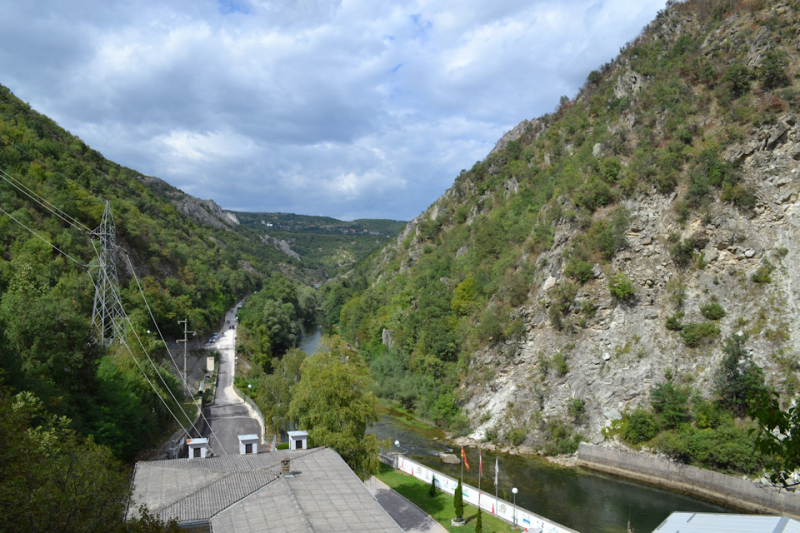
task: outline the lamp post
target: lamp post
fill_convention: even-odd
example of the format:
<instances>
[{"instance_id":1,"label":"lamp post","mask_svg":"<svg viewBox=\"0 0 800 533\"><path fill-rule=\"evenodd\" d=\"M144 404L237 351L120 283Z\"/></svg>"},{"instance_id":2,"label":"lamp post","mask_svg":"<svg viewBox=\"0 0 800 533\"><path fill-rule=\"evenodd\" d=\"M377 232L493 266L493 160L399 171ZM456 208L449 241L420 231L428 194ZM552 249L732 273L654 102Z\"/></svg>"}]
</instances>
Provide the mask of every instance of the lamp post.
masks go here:
<instances>
[{"instance_id":1,"label":"lamp post","mask_svg":"<svg viewBox=\"0 0 800 533\"><path fill-rule=\"evenodd\" d=\"M517 524L516 509L516 505L515 500L518 489L515 487L512 488L513 498L514 509L513 516L513 526L515 529Z\"/></svg>"}]
</instances>

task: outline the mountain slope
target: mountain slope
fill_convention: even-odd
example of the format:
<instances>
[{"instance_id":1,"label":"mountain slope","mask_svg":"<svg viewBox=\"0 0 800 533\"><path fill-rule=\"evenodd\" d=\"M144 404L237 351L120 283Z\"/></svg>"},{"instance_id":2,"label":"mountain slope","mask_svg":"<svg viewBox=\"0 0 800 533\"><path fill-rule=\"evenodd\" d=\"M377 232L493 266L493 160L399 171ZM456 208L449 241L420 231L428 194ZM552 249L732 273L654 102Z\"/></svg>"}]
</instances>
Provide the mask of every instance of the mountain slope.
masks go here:
<instances>
[{"instance_id":1,"label":"mountain slope","mask_svg":"<svg viewBox=\"0 0 800 533\"><path fill-rule=\"evenodd\" d=\"M291 304L291 320L305 313L297 298L297 284L286 280L283 274L298 281L310 276L299 262L263 242L255 232L239 226L212 202L199 201L158 180L111 162L0 86L0 207L4 213L0 217L0 379L14 392L31 391L50 413L71 418L74 429L113 449L118 458L132 459L139 450L152 444L174 420L166 407L179 412L170 396L183 397L183 389L165 366L166 350L149 332L156 329L150 317L151 309L160 330L167 338L183 337L183 326L176 321L188 317L190 329L202 334L217 327L225 311L239 298L262 287L279 283ZM123 346L101 347L92 340L90 330L94 288L86 267L96 256L87 232L99 226L107 200L110 204L116 224L117 243L122 249L117 266L123 304L135 330L157 365L144 365L150 380L157 384L154 391ZM143 350L132 336L129 340L133 354L146 363ZM54 206L79 222L74 225L52 211ZM140 295L137 277L149 302L149 310Z\"/></svg>"},{"instance_id":2,"label":"mountain slope","mask_svg":"<svg viewBox=\"0 0 800 533\"><path fill-rule=\"evenodd\" d=\"M368 288L344 305L339 316L342 330L367 353L381 393L478 440L532 445L553 452L571 450L579 432L594 442L603 441L602 429L640 405L650 410L651 390L667 383L700 399L716 397L724 340L741 331L758 365L766 370L768 383L790 398L800 389L793 343L800 314L798 260L800 169L800 86L797 78L799 2L688 1L670 4L614 61L593 72L574 101L564 97L554 113L522 123L504 136L486 159L458 176L453 186L401 233L395 244L384 249L369 268Z\"/></svg>"}]
</instances>

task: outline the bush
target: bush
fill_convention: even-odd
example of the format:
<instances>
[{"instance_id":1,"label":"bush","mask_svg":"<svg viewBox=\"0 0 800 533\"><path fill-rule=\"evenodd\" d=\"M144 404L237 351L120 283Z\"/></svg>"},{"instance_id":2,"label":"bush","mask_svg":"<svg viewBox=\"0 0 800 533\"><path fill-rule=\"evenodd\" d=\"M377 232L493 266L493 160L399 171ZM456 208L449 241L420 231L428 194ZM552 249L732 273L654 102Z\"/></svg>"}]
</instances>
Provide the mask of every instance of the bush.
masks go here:
<instances>
[{"instance_id":1,"label":"bush","mask_svg":"<svg viewBox=\"0 0 800 533\"><path fill-rule=\"evenodd\" d=\"M574 279L575 279L581 283L584 283L594 278L593 269L593 265L587 261L576 259L572 259L567 265L565 269L565 275Z\"/></svg>"},{"instance_id":2,"label":"bush","mask_svg":"<svg viewBox=\"0 0 800 533\"><path fill-rule=\"evenodd\" d=\"M277 449L280 450L287 450L291 447L290 446L288 442L282 442L277 445Z\"/></svg>"},{"instance_id":3,"label":"bush","mask_svg":"<svg viewBox=\"0 0 800 533\"><path fill-rule=\"evenodd\" d=\"M514 446L519 446L524 441L527 436L527 432L522 428L516 428L506 433L505 438Z\"/></svg>"},{"instance_id":4,"label":"bush","mask_svg":"<svg viewBox=\"0 0 800 533\"><path fill-rule=\"evenodd\" d=\"M615 298L622 301L632 301L635 295L635 291L631 280L623 272L615 275L611 276L608 287L611 295Z\"/></svg>"},{"instance_id":5,"label":"bush","mask_svg":"<svg viewBox=\"0 0 800 533\"><path fill-rule=\"evenodd\" d=\"M715 302L710 302L700 306L700 312L706 319L715 321L720 319L726 316L726 311L719 303Z\"/></svg>"},{"instance_id":6,"label":"bush","mask_svg":"<svg viewBox=\"0 0 800 533\"><path fill-rule=\"evenodd\" d=\"M689 266L693 258L696 245L695 241L691 238L684 241L679 241L672 246L670 250L670 254L676 265L681 268L685 268Z\"/></svg>"},{"instance_id":7,"label":"bush","mask_svg":"<svg viewBox=\"0 0 800 533\"><path fill-rule=\"evenodd\" d=\"M549 420L545 423L544 430L547 440L543 450L546 455L557 455L574 453L578 448L579 444L582 439L581 435L573 431L572 428L560 420Z\"/></svg>"},{"instance_id":8,"label":"bush","mask_svg":"<svg viewBox=\"0 0 800 533\"><path fill-rule=\"evenodd\" d=\"M771 49L767 51L759 71L759 77L762 83L763 88L767 90L784 86L788 83L789 79L787 74L789 63L787 56L782 50Z\"/></svg>"},{"instance_id":9,"label":"bush","mask_svg":"<svg viewBox=\"0 0 800 533\"><path fill-rule=\"evenodd\" d=\"M578 424L582 423L585 415L585 411L586 403L584 399L573 398L568 402L567 406L569 415L572 419L574 423Z\"/></svg>"},{"instance_id":10,"label":"bush","mask_svg":"<svg viewBox=\"0 0 800 533\"><path fill-rule=\"evenodd\" d=\"M552 359L552 367L562 376L568 372L569 368L565 358L562 352L557 352Z\"/></svg>"},{"instance_id":11,"label":"bush","mask_svg":"<svg viewBox=\"0 0 800 533\"><path fill-rule=\"evenodd\" d=\"M771 282L771 274L772 268L767 265L761 265L750 277L751 281L761 284Z\"/></svg>"},{"instance_id":12,"label":"bush","mask_svg":"<svg viewBox=\"0 0 800 533\"><path fill-rule=\"evenodd\" d=\"M691 347L697 347L704 341L720 335L720 328L711 322L703 322L701 323L692 323L684 324L680 332L680 334L686 346Z\"/></svg>"},{"instance_id":13,"label":"bush","mask_svg":"<svg viewBox=\"0 0 800 533\"><path fill-rule=\"evenodd\" d=\"M620 437L627 442L631 444L636 445L652 440L658 433L658 425L653 414L641 408L638 408L633 411L624 413L620 426Z\"/></svg>"},{"instance_id":14,"label":"bush","mask_svg":"<svg viewBox=\"0 0 800 533\"><path fill-rule=\"evenodd\" d=\"M750 88L751 72L746 66L740 63L733 63L728 69L722 79L723 83L725 83L734 98L738 98L748 92Z\"/></svg>"},{"instance_id":15,"label":"bush","mask_svg":"<svg viewBox=\"0 0 800 533\"><path fill-rule=\"evenodd\" d=\"M754 192L751 188L738 184L726 186L724 189L721 196L721 201L730 201L738 208L746 210L751 210L755 208L757 202L757 198Z\"/></svg>"},{"instance_id":16,"label":"bush","mask_svg":"<svg viewBox=\"0 0 800 533\"><path fill-rule=\"evenodd\" d=\"M684 312L678 312L669 316L665 322L665 326L668 330L675 331L681 331L683 328L682 320L684 316Z\"/></svg>"},{"instance_id":17,"label":"bush","mask_svg":"<svg viewBox=\"0 0 800 533\"><path fill-rule=\"evenodd\" d=\"M729 423L714 429L697 429L687 425L680 429L664 432L656 438L654 444L657 449L671 457L684 463L733 474L758 474L763 467L764 459L757 448L749 426Z\"/></svg>"}]
</instances>

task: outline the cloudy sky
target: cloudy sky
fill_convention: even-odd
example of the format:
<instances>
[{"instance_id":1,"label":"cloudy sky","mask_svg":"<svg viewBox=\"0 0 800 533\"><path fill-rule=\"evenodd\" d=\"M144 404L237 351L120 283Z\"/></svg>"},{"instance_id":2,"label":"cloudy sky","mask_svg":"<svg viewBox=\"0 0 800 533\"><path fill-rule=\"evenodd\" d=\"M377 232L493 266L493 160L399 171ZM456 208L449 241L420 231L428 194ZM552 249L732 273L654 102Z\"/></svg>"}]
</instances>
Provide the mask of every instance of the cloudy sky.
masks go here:
<instances>
[{"instance_id":1,"label":"cloudy sky","mask_svg":"<svg viewBox=\"0 0 800 533\"><path fill-rule=\"evenodd\" d=\"M426 208L451 185L459 172L485 157L500 137L518 123L554 110L561 95L574 96L590 71L611 59L664 7L665 0L141 0L0 0L0 83L110 159L166 181L195 196L214 199L226 209L324 215L342 219L383 218L410 220Z\"/></svg>"}]
</instances>

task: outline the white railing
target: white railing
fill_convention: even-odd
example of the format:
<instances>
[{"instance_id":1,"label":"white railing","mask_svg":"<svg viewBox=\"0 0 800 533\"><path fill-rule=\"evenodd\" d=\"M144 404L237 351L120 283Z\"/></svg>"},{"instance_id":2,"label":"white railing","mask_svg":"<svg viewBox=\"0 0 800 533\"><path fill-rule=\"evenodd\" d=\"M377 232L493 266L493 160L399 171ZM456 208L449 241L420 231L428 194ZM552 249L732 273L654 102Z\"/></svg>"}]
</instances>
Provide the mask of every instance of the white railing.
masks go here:
<instances>
[{"instance_id":1,"label":"white railing","mask_svg":"<svg viewBox=\"0 0 800 533\"><path fill-rule=\"evenodd\" d=\"M466 484L462 484L462 493L464 502L500 518L512 524L516 523L526 531L548 533L579 533L574 530L554 522L504 500L497 498L492 494L478 490ZM427 467L402 455L392 456L394 468L405 472L429 484L433 475L436 487L440 490L449 494L454 494L458 484L458 480Z\"/></svg>"}]
</instances>

